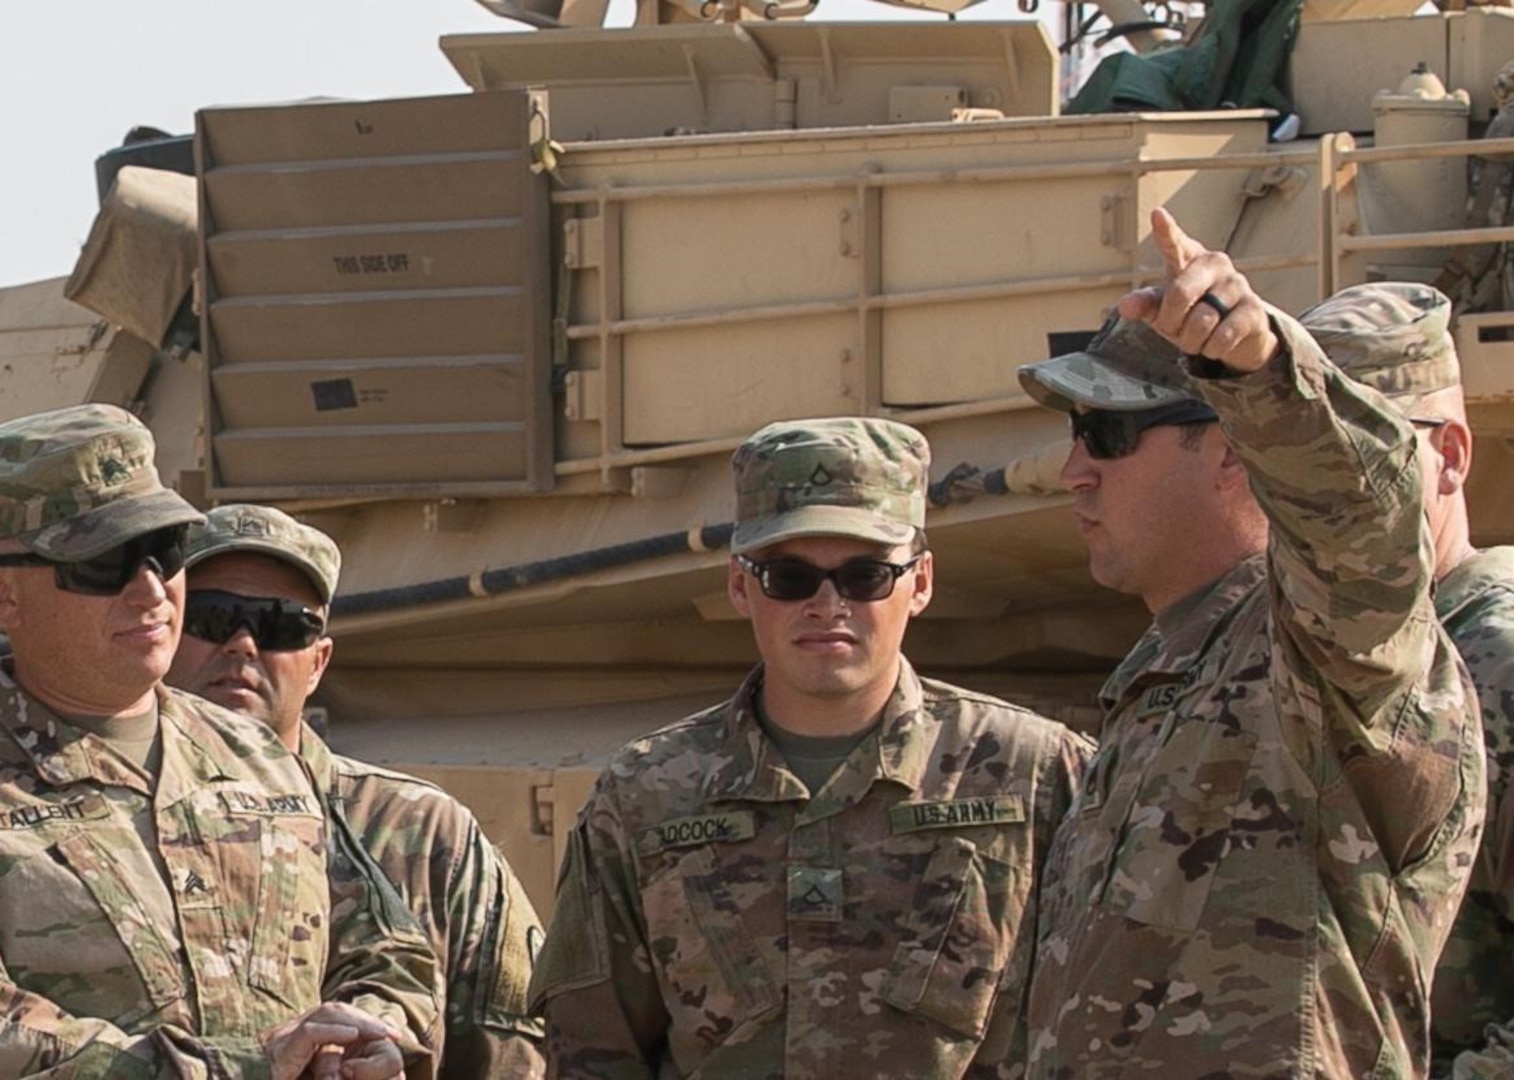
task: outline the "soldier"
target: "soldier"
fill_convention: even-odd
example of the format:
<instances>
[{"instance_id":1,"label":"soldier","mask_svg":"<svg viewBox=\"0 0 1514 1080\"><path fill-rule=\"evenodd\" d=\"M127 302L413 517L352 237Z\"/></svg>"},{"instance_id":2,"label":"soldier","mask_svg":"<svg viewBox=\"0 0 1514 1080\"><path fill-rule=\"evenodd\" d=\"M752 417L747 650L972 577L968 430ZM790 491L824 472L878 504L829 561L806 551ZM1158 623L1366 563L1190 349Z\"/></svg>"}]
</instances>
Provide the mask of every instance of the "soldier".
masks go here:
<instances>
[{"instance_id":1,"label":"soldier","mask_svg":"<svg viewBox=\"0 0 1514 1080\"><path fill-rule=\"evenodd\" d=\"M919 677L899 651L907 623L931 601L934 562L923 533L929 450L918 431L883 419L827 419L769 425L750 437L733 455L737 512L727 584L731 603L751 624L761 660L731 700L628 745L603 773L571 836L554 917L532 984L532 1003L545 1006L552 1076L618 1078L701 1075L824 1080L882 1076L946 1078L1016 1076L1024 1055L1023 1003L1036 916L1036 879L1053 827L1066 808L1090 746L1060 725L998 700Z\"/></svg>"},{"instance_id":2,"label":"soldier","mask_svg":"<svg viewBox=\"0 0 1514 1080\"><path fill-rule=\"evenodd\" d=\"M1447 329L1451 307L1449 299L1427 286L1403 283L1351 287L1301 316L1301 321L1340 370L1383 394L1413 426L1419 439L1425 513L1435 548L1435 609L1472 675L1480 703L1488 765L1489 800L1486 829L1466 897L1436 971L1432 997L1432 1035L1436 1074L1457 1077L1491 1076L1514 1068L1514 865L1514 796L1510 792L1514 761L1514 548L1474 549L1471 540L1464 485L1471 468L1472 446L1456 353ZM1485 1043L1484 1030L1490 1024L1503 1024ZM1377 309L1399 312L1394 318L1372 317ZM1397 323L1405 329L1382 329L1382 322Z\"/></svg>"},{"instance_id":3,"label":"soldier","mask_svg":"<svg viewBox=\"0 0 1514 1080\"><path fill-rule=\"evenodd\" d=\"M528 946L540 943L541 927L520 883L488 841L471 812L437 787L419 779L334 754L302 720L306 698L315 690L332 655L333 642L325 633L327 608L337 588L341 554L331 537L273 508L229 504L212 510L203 526L191 526L186 561L188 580L183 637L166 681L268 724L285 746L304 757L323 788L337 800L360 843L396 887L425 930L443 967L446 1030L439 1075L450 1080L539 1077L543 1070L540 1023L526 1015L525 998L531 963Z\"/></svg>"},{"instance_id":4,"label":"soldier","mask_svg":"<svg viewBox=\"0 0 1514 1080\"><path fill-rule=\"evenodd\" d=\"M86 405L0 424L0 622L13 648L0 679L0 1075L8 1077L335 1077L374 1080L402 1075L408 1050L416 1077L431 1076L429 1055L411 1032L427 1037L435 1020L434 962L416 934L378 945L393 913L332 857L335 888L328 885L327 823L301 764L260 726L161 685L179 638L183 610L185 529L201 515L158 481L150 432L131 415L112 406Z\"/></svg>"},{"instance_id":5,"label":"soldier","mask_svg":"<svg viewBox=\"0 0 1514 1080\"><path fill-rule=\"evenodd\" d=\"M1184 1076L1422 1077L1429 1066L1427 988L1474 858L1484 802L1482 748L1471 692L1430 605L1431 545L1423 535L1418 444L1409 425L1378 396L1343 377L1295 321L1263 303L1224 254L1205 250L1160 209L1152 223L1167 268L1163 285L1130 293L1088 351L1021 368L1021 384L1041 402L1071 414L1075 443L1063 471L1096 581L1143 598L1156 621L1104 686L1104 732L1081 794L1055 840L1048 862L1030 1011L1032 1077L1121 1077L1163 1069ZM1362 310L1363 323L1395 342L1445 331L1396 308Z\"/></svg>"}]
</instances>

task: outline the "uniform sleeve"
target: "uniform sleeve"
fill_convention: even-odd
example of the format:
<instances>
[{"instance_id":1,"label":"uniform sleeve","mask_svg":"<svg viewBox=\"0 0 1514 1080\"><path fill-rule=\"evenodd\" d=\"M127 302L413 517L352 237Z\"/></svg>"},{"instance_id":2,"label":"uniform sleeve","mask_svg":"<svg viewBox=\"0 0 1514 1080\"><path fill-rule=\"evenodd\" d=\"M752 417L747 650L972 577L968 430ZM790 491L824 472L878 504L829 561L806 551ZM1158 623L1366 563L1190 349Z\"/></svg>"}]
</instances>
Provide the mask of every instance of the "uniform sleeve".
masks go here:
<instances>
[{"instance_id":1,"label":"uniform sleeve","mask_svg":"<svg viewBox=\"0 0 1514 1080\"><path fill-rule=\"evenodd\" d=\"M1390 864L1400 870L1425 854L1440 836L1466 831L1457 803L1478 797L1483 782L1467 752L1472 718L1454 657L1431 608L1432 546L1423 523L1418 442L1407 422L1378 395L1341 375L1298 322L1275 310L1271 314L1283 345L1274 361L1250 375L1198 380L1203 395L1214 406L1270 523L1269 580L1277 657L1298 715L1323 727L1309 741L1332 749Z\"/></svg>"},{"instance_id":2,"label":"uniform sleeve","mask_svg":"<svg viewBox=\"0 0 1514 1080\"><path fill-rule=\"evenodd\" d=\"M530 992L531 1010L545 1013L550 1077L589 1080L650 1080L657 1075L670 1021L653 971L629 855L619 838L621 832L606 774L575 827L559 880L552 921L532 977Z\"/></svg>"},{"instance_id":3,"label":"uniform sleeve","mask_svg":"<svg viewBox=\"0 0 1514 1080\"><path fill-rule=\"evenodd\" d=\"M165 1026L154 1031L130 1035L105 1020L72 1016L38 995L17 987L0 961L0 1076L22 1080L31 1077L50 1080L169 1080L173 1078L216 1080L263 1080L271 1076L271 1069L260 1043L250 1038L203 1038L176 1027Z\"/></svg>"},{"instance_id":4,"label":"uniform sleeve","mask_svg":"<svg viewBox=\"0 0 1514 1080\"><path fill-rule=\"evenodd\" d=\"M1001 985L985 1035L965 1073L965 1080L1023 1080L1028 1050L1027 1006L1031 963L1038 934L1037 926L1030 924L1019 926L1016 948L1025 950L1024 963L1009 962L1010 983ZM1053 833L1066 814L1082 784L1082 777L1096 746L1090 739L1070 730L1062 730L1057 737L1047 739L1047 748L1038 771L1035 813L1035 880L1040 881Z\"/></svg>"},{"instance_id":5,"label":"uniform sleeve","mask_svg":"<svg viewBox=\"0 0 1514 1080\"><path fill-rule=\"evenodd\" d=\"M339 800L326 798L331 839L328 870L331 890L330 949L322 994L323 1000L350 1004L386 1021L406 1036L399 1041L406 1060L406 1080L431 1080L435 1075L434 1051L441 1031L438 1000L439 966L430 945L393 886L360 845L341 811Z\"/></svg>"},{"instance_id":6,"label":"uniform sleeve","mask_svg":"<svg viewBox=\"0 0 1514 1080\"><path fill-rule=\"evenodd\" d=\"M489 842L471 814L464 814L465 834L455 848L460 853L446 886L448 956L446 1037L444 1047L442 1080L537 1080L545 1074L542 1022L530 1015L526 997L534 951L541 946L542 931L533 907L516 877Z\"/></svg>"},{"instance_id":7,"label":"uniform sleeve","mask_svg":"<svg viewBox=\"0 0 1514 1080\"><path fill-rule=\"evenodd\" d=\"M1085 735L1068 729L1057 743L1057 752L1045 785L1048 802L1047 819L1054 827L1063 820L1082 789L1087 768L1097 748L1096 742ZM1038 852L1038 858L1044 860L1046 853L1044 849ZM1048 848L1051 838L1051 831L1047 830L1046 840Z\"/></svg>"},{"instance_id":8,"label":"uniform sleeve","mask_svg":"<svg viewBox=\"0 0 1514 1080\"><path fill-rule=\"evenodd\" d=\"M1446 617L1445 625L1469 669L1480 705L1489 777L1489 802L1483 837L1467 893L1436 969L1432 1016L1436 1052L1432 1075L1449 1078L1455 1052L1481 1046L1484 1027L1492 1020L1503 1024L1494 1030L1487 1054L1514 1074L1514 956L1514 591L1500 583ZM1508 566L1493 566L1498 578L1507 580ZM1441 583L1451 585L1458 571ZM1485 1075L1474 1070L1469 1076Z\"/></svg>"}]
</instances>

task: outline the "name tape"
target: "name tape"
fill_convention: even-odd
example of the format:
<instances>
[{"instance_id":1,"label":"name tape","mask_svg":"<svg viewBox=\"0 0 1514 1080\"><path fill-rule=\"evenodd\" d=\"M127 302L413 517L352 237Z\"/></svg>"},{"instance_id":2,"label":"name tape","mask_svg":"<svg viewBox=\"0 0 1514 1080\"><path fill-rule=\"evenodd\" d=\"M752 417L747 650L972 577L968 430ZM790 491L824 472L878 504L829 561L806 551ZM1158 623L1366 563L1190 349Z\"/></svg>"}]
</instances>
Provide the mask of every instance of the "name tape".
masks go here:
<instances>
[{"instance_id":1,"label":"name tape","mask_svg":"<svg viewBox=\"0 0 1514 1080\"><path fill-rule=\"evenodd\" d=\"M652 854L666 849L750 840L755 836L754 814L750 811L731 811L673 819L652 826L641 833L638 844L643 853Z\"/></svg>"},{"instance_id":2,"label":"name tape","mask_svg":"<svg viewBox=\"0 0 1514 1080\"><path fill-rule=\"evenodd\" d=\"M11 830L22 830L31 829L58 822L74 822L109 818L110 810L102 796L95 794L65 802L29 804L0 811L0 829Z\"/></svg>"}]
</instances>

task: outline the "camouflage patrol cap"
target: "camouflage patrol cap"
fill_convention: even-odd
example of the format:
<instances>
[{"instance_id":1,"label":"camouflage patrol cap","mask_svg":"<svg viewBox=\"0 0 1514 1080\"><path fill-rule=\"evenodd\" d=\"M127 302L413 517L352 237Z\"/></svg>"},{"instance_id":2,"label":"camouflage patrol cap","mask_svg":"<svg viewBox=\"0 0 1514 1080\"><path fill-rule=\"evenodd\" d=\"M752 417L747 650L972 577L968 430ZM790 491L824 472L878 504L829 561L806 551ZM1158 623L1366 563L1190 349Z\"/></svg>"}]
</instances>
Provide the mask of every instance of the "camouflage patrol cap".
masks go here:
<instances>
[{"instance_id":1,"label":"camouflage patrol cap","mask_svg":"<svg viewBox=\"0 0 1514 1080\"><path fill-rule=\"evenodd\" d=\"M291 564L304 572L315 586L323 603L330 603L337 589L341 559L337 544L324 532L300 522L278 509L252 504L228 504L211 509L203 525L190 529L185 564L190 568L212 557L233 552L247 552L265 555Z\"/></svg>"},{"instance_id":2,"label":"camouflage patrol cap","mask_svg":"<svg viewBox=\"0 0 1514 1080\"><path fill-rule=\"evenodd\" d=\"M163 486L154 465L154 440L148 428L132 414L112 405L88 404L27 416L0 424L0 539L14 539L29 551L58 562L87 560L131 539L160 528L201 521L203 516L177 493Z\"/></svg>"},{"instance_id":3,"label":"camouflage patrol cap","mask_svg":"<svg viewBox=\"0 0 1514 1080\"><path fill-rule=\"evenodd\" d=\"M899 422L870 418L831 418L769 424L750 437L732 456L737 501L736 526L730 549L738 554L789 539L811 536L841 536L890 545L910 542L924 526L929 455L928 443L918 431Z\"/></svg>"},{"instance_id":4,"label":"camouflage patrol cap","mask_svg":"<svg viewBox=\"0 0 1514 1080\"><path fill-rule=\"evenodd\" d=\"M1112 411L1141 411L1200 398L1187 371L1187 359L1178 348L1143 322L1127 320L1111 315L1084 350L1019 367L1018 378L1025 392L1043 405L1065 412L1073 412L1076 405Z\"/></svg>"},{"instance_id":5,"label":"camouflage patrol cap","mask_svg":"<svg viewBox=\"0 0 1514 1080\"><path fill-rule=\"evenodd\" d=\"M1352 378L1391 398L1415 397L1460 385L1459 363L1449 327L1452 305L1448 298L1429 285L1406 282L1380 282L1347 287L1305 312L1299 319L1336 366Z\"/></svg>"}]
</instances>

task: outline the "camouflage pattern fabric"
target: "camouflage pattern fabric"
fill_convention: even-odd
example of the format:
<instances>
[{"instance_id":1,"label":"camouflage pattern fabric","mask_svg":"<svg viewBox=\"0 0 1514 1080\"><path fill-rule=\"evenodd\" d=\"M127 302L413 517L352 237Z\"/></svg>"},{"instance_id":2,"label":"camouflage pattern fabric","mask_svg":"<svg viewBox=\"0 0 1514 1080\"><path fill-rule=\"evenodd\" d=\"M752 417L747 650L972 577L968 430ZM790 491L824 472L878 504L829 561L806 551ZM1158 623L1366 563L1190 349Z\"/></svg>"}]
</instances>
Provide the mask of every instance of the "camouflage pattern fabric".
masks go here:
<instances>
[{"instance_id":1,"label":"camouflage pattern fabric","mask_svg":"<svg viewBox=\"0 0 1514 1080\"><path fill-rule=\"evenodd\" d=\"M162 762L156 785L101 741L62 721L0 675L0 1076L61 1078L265 1077L270 1071L256 1033L327 1000L344 1000L422 1034L435 1023L432 959L423 947L412 965L399 945L374 939L387 926L345 869L328 887L327 832L319 801L297 759L284 750L265 727L178 691L158 690ZM412 1079L431 1076L429 1057L412 1041ZM155 849L145 847L134 818L148 817L159 837Z\"/></svg>"},{"instance_id":2,"label":"camouflage pattern fabric","mask_svg":"<svg viewBox=\"0 0 1514 1080\"><path fill-rule=\"evenodd\" d=\"M753 707L763 670L758 667L732 700L633 743L614 757L578 820L560 881L554 918L532 982L531 1001L546 1010L551 1076L601 1078L692 1076L829 1080L883 1076L932 1078L1021 1076L1024 1057L1023 999L1033 946L1038 870L1091 746L1059 724L988 697L920 678L901 660L901 676L880 722L813 798L760 730Z\"/></svg>"},{"instance_id":3,"label":"camouflage pattern fabric","mask_svg":"<svg viewBox=\"0 0 1514 1080\"><path fill-rule=\"evenodd\" d=\"M1195 381L1215 409L1271 524L1269 547L1159 618L1102 691L1107 715L1098 753L1048 859L1030 1009L1030 1076L1071 1080L1155 1073L1197 1077L1421 1077L1429 1067L1428 985L1476 854L1485 798L1482 746L1471 691L1430 605L1431 548L1423 527L1416 440L1396 409L1339 374L1296 321L1272 312L1283 346L1275 361L1252 375Z\"/></svg>"},{"instance_id":4,"label":"camouflage pattern fabric","mask_svg":"<svg viewBox=\"0 0 1514 1080\"><path fill-rule=\"evenodd\" d=\"M490 844L469 810L433 784L332 753L308 726L301 732L301 754L322 786L340 800L342 811L358 842L397 889L401 900L416 918L444 969L445 1033L438 1076L446 1080L528 1080L544 1075L541 1022L528 1015L526 996L532 953L542 938L541 925L519 881Z\"/></svg>"},{"instance_id":5,"label":"camouflage pattern fabric","mask_svg":"<svg viewBox=\"0 0 1514 1080\"><path fill-rule=\"evenodd\" d=\"M0 424L0 538L16 538L30 551L61 562L89 559L134 537L162 527L201 521L204 517L176 493L163 487L153 463L154 443L150 430L131 414L115 406L92 404L35 414Z\"/></svg>"},{"instance_id":6,"label":"camouflage pattern fabric","mask_svg":"<svg viewBox=\"0 0 1514 1080\"><path fill-rule=\"evenodd\" d=\"M1072 412L1075 403L1110 411L1143 411L1198 399L1200 394L1178 348L1143 322L1110 315L1085 349L1019 368L1018 377L1023 390L1039 403L1064 412Z\"/></svg>"},{"instance_id":7,"label":"camouflage pattern fabric","mask_svg":"<svg viewBox=\"0 0 1514 1080\"><path fill-rule=\"evenodd\" d=\"M330 603L337 589L341 563L340 549L325 532L300 522L276 508L252 504L226 504L212 509L203 523L191 526L186 541L186 567L190 568L216 555L231 552L253 552L287 562L302 570L316 587L323 603Z\"/></svg>"},{"instance_id":8,"label":"camouflage pattern fabric","mask_svg":"<svg viewBox=\"0 0 1514 1080\"><path fill-rule=\"evenodd\" d=\"M1486 830L1469 889L1436 972L1433 994L1432 1029L1435 1043L1436 1075L1452 1076L1451 1060L1461 1050L1454 1073L1457 1078L1514 1076L1514 620L1514 546L1480 551L1456 566L1438 585L1435 601L1437 612L1472 676L1480 701L1488 766L1489 799ZM1484 1039L1488 1024L1505 1024L1505 1030Z\"/></svg>"},{"instance_id":9,"label":"camouflage pattern fabric","mask_svg":"<svg viewBox=\"0 0 1514 1080\"><path fill-rule=\"evenodd\" d=\"M1434 284L1454 299L1457 313L1514 309L1514 268L1510 264L1510 247L1505 242L1456 247ZM1468 195L1463 219L1466 229L1506 227L1514 212L1514 158L1507 154L1473 155L1467 158ZM1488 140L1507 139L1514 134L1514 61L1505 64L1494 81L1493 96L1496 109L1481 137Z\"/></svg>"},{"instance_id":10,"label":"camouflage pattern fabric","mask_svg":"<svg viewBox=\"0 0 1514 1080\"><path fill-rule=\"evenodd\" d=\"M1450 328L1452 307L1449 299L1431 286L1409 282L1377 282L1348 287L1301 314L1299 320L1338 369L1391 399L1411 399L1460 385L1460 366Z\"/></svg>"},{"instance_id":11,"label":"camouflage pattern fabric","mask_svg":"<svg viewBox=\"0 0 1514 1080\"><path fill-rule=\"evenodd\" d=\"M911 541L924 526L930 450L922 434L907 425L884 419L845 417L780 422L768 425L749 437L732 456L732 468L737 499L736 524L730 548L736 555L798 536L835 535L893 546Z\"/></svg>"}]
</instances>

